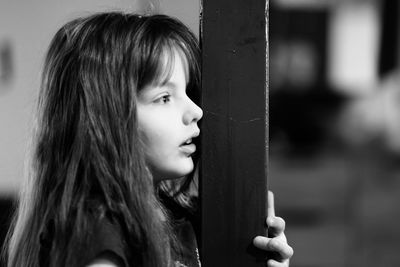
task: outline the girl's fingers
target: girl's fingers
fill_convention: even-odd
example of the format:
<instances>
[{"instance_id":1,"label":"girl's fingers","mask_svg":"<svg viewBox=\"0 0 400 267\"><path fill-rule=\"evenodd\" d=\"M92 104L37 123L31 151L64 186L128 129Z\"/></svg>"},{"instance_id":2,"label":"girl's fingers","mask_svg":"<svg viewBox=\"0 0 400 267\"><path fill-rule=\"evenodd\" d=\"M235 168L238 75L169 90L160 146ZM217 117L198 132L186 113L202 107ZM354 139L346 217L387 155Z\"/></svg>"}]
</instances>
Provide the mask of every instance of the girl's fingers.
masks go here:
<instances>
[{"instance_id":1,"label":"girl's fingers","mask_svg":"<svg viewBox=\"0 0 400 267\"><path fill-rule=\"evenodd\" d=\"M270 217L275 217L275 213L274 200L274 196L272 192L273 191L268 191L268 199L267 212L267 216Z\"/></svg>"},{"instance_id":2,"label":"girl's fingers","mask_svg":"<svg viewBox=\"0 0 400 267\"><path fill-rule=\"evenodd\" d=\"M286 261L281 262L271 259L267 261L267 267L288 267L289 265L289 260L284 260Z\"/></svg>"},{"instance_id":3,"label":"girl's fingers","mask_svg":"<svg viewBox=\"0 0 400 267\"><path fill-rule=\"evenodd\" d=\"M253 239L253 244L258 248L266 251L275 252L279 254L282 259L288 259L292 257L293 253L293 249L286 243L282 242L277 238L270 238L262 236L258 236Z\"/></svg>"},{"instance_id":4,"label":"girl's fingers","mask_svg":"<svg viewBox=\"0 0 400 267\"><path fill-rule=\"evenodd\" d=\"M273 251L279 254L282 260L283 259L289 259L292 257L293 253L293 249L286 243L281 242L280 240L276 238L273 238L269 241L268 246L270 249L270 251Z\"/></svg>"},{"instance_id":5,"label":"girl's fingers","mask_svg":"<svg viewBox=\"0 0 400 267\"><path fill-rule=\"evenodd\" d=\"M260 249L265 250L267 250L267 248L269 241L273 238L270 238L262 236L256 236L253 240L253 245Z\"/></svg>"},{"instance_id":6,"label":"girl's fingers","mask_svg":"<svg viewBox=\"0 0 400 267\"><path fill-rule=\"evenodd\" d=\"M268 234L272 236L269 237L274 237L284 232L286 223L285 222L281 217L269 217L266 219L266 223L268 227Z\"/></svg>"},{"instance_id":7,"label":"girl's fingers","mask_svg":"<svg viewBox=\"0 0 400 267\"><path fill-rule=\"evenodd\" d=\"M268 235L271 237L258 236L253 239L254 246L262 250L277 253L276 257L279 258L269 259L267 262L267 266L272 267L289 267L289 260L293 254L293 250L286 242L286 238L284 234L285 226L285 221L281 218L275 216L274 196L272 192L268 190L268 194L267 217L266 221L268 228Z\"/></svg>"}]
</instances>

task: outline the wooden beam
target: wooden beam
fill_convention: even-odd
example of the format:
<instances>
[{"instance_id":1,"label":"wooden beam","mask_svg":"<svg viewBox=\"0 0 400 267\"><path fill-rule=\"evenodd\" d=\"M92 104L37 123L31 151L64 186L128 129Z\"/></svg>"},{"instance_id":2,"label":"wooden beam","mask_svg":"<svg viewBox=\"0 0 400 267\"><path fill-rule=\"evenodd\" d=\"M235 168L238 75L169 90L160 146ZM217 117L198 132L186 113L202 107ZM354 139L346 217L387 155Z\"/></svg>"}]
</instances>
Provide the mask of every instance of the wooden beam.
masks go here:
<instances>
[{"instance_id":1,"label":"wooden beam","mask_svg":"<svg viewBox=\"0 0 400 267\"><path fill-rule=\"evenodd\" d=\"M201 253L203 266L265 266L264 258L260 263L252 254L251 241L257 235L265 235L265 225L267 198L267 182L266 178L267 168L268 129L267 110L268 87L267 80L267 51L266 16L268 9L265 0L203 0L200 38L202 46L202 67L203 71L202 86L202 105L204 112L202 123L201 207L202 215Z\"/></svg>"}]
</instances>

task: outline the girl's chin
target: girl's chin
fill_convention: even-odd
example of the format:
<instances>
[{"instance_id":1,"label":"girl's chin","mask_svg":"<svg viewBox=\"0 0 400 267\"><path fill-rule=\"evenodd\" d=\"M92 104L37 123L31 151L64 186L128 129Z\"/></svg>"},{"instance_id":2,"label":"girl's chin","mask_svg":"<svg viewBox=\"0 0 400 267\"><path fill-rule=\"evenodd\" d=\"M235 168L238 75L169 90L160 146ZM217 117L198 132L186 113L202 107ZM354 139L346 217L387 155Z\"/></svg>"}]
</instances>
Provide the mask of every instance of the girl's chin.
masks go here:
<instances>
[{"instance_id":1,"label":"girl's chin","mask_svg":"<svg viewBox=\"0 0 400 267\"><path fill-rule=\"evenodd\" d=\"M188 175L193 171L194 167L193 161L190 158L190 162L185 162L185 164L182 164L176 168L171 168L167 170L157 170L152 172L154 181L159 182L165 180L169 180L178 179Z\"/></svg>"}]
</instances>

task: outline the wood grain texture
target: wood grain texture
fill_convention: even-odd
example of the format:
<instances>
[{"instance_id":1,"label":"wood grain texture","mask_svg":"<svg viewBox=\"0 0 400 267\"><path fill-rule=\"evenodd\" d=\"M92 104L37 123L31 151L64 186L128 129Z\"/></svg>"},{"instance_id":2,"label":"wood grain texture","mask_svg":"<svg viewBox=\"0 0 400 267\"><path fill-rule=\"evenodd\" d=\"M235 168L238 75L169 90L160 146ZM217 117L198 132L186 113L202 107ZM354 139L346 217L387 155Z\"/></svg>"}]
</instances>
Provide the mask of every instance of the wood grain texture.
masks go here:
<instances>
[{"instance_id":1,"label":"wood grain texture","mask_svg":"<svg viewBox=\"0 0 400 267\"><path fill-rule=\"evenodd\" d=\"M267 133L267 69L266 2L261 0L202 0L201 39L203 57L202 96L202 105L204 112L202 123L201 207L202 217L201 252L203 266L265 266L264 260L258 261L252 252L250 245L254 236L265 234L266 201L267 179L266 181L268 140Z\"/></svg>"}]
</instances>

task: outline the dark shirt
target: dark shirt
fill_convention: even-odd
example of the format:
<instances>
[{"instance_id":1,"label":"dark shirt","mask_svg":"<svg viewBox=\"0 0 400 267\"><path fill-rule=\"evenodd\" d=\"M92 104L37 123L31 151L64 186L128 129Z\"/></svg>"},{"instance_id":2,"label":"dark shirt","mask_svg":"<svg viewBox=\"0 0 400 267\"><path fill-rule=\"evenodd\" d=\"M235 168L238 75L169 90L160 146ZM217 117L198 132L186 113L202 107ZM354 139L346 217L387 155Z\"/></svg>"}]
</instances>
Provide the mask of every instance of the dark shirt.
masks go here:
<instances>
[{"instance_id":1,"label":"dark shirt","mask_svg":"<svg viewBox=\"0 0 400 267\"><path fill-rule=\"evenodd\" d=\"M126 244L123 232L117 222L111 220L107 216L103 216L103 218L97 221L92 233L92 237L82 253L79 257L80 266L85 266L97 258L104 256L110 259L121 267L140 266L140 260L133 250ZM172 257L176 267L196 267L200 266L199 255L195 233L191 221L195 218L183 209L172 202L167 201L166 206L171 213L173 230L177 240L177 244L173 250ZM49 266L47 259L51 249L51 241L53 237L48 228L46 237L41 240L40 259L40 267ZM50 222L49 228L52 227Z\"/></svg>"},{"instance_id":2,"label":"dark shirt","mask_svg":"<svg viewBox=\"0 0 400 267\"><path fill-rule=\"evenodd\" d=\"M90 245L90 247L87 252L86 258L90 260L105 254L112 255L114 260L122 267L134 266L136 265L131 263L132 259L129 258L130 251L128 251L121 235L121 233L116 225L109 222L105 221L99 230L94 243ZM176 267L199 267L199 259L196 239L192 225L187 219L183 219L173 222L173 227L178 243L178 248L174 249L174 252L172 256Z\"/></svg>"}]
</instances>

